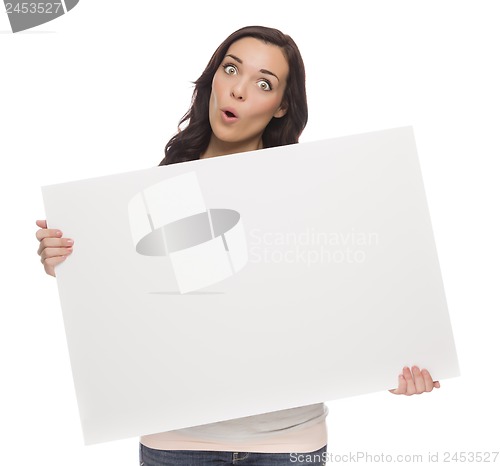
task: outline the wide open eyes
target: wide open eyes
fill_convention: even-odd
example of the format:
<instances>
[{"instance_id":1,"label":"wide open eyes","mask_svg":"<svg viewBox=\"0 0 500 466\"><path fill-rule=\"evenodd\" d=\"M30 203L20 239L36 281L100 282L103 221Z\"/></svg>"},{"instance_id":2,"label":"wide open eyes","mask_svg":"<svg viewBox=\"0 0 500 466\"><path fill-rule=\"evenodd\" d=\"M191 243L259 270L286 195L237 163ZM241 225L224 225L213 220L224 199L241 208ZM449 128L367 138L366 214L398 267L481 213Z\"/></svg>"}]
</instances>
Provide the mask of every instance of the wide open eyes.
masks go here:
<instances>
[{"instance_id":1,"label":"wide open eyes","mask_svg":"<svg viewBox=\"0 0 500 466\"><path fill-rule=\"evenodd\" d=\"M265 91L269 91L272 90L272 87L269 81L264 79L263 79L258 82L258 86L263 90Z\"/></svg>"},{"instance_id":2,"label":"wide open eyes","mask_svg":"<svg viewBox=\"0 0 500 466\"><path fill-rule=\"evenodd\" d=\"M236 66L231 64L227 64L222 66L226 74L231 75L236 75L238 70Z\"/></svg>"},{"instance_id":3,"label":"wide open eyes","mask_svg":"<svg viewBox=\"0 0 500 466\"><path fill-rule=\"evenodd\" d=\"M226 64L222 65L223 68L225 73L231 76L239 74L238 73L238 68L233 64ZM257 82L258 87L262 90L265 91L270 91L272 90L272 86L270 82L266 79L259 79Z\"/></svg>"}]
</instances>

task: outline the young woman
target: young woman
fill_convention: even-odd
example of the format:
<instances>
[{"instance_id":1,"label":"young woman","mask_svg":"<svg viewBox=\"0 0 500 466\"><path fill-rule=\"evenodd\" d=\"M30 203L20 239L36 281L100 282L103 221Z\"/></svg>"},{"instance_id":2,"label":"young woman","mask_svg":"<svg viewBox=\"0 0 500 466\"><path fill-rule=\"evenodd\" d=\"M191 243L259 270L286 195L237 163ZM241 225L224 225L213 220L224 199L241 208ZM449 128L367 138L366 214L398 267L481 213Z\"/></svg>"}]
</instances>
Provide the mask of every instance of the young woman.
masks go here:
<instances>
[{"instance_id":1,"label":"young woman","mask_svg":"<svg viewBox=\"0 0 500 466\"><path fill-rule=\"evenodd\" d=\"M178 132L167 144L162 165L296 143L306 124L308 117L303 60L295 43L290 37L275 29L254 26L240 29L229 36L216 50L203 73L196 82L191 106L180 122ZM144 466L202 466L210 464L226 465L267 466L323 464L327 441L326 418L328 411L323 403L141 437L140 464ZM46 222L38 220L37 239L41 242L38 252L47 274L55 276L55 267L71 254L74 241L62 237L62 231L47 228ZM399 378L398 388L391 393L409 395L431 391L440 384L433 381L428 371L405 367ZM289 454L302 452L302 456Z\"/></svg>"}]
</instances>

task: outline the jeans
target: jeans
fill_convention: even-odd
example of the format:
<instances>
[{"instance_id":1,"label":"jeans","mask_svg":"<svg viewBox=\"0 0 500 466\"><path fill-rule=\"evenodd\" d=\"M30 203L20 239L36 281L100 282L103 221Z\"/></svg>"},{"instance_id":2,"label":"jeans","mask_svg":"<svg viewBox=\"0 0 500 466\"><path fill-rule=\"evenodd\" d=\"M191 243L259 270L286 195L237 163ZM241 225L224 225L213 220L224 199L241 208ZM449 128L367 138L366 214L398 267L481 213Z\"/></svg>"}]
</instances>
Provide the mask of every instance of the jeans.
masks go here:
<instances>
[{"instance_id":1,"label":"jeans","mask_svg":"<svg viewBox=\"0 0 500 466\"><path fill-rule=\"evenodd\" d=\"M264 453L242 452L214 451L180 450L160 450L152 449L140 444L140 466L227 466L231 465L248 466L307 466L311 465L322 466L326 466L327 445L314 452L304 453Z\"/></svg>"}]
</instances>

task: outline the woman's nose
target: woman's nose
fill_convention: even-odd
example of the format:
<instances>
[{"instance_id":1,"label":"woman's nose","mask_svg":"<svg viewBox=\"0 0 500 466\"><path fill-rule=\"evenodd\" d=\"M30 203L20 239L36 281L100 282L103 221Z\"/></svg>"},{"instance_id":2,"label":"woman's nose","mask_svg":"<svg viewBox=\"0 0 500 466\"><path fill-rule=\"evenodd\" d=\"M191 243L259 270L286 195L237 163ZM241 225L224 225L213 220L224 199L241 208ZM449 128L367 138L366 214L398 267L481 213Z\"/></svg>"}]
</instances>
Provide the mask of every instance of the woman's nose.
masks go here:
<instances>
[{"instance_id":1,"label":"woman's nose","mask_svg":"<svg viewBox=\"0 0 500 466\"><path fill-rule=\"evenodd\" d=\"M231 90L231 96L236 99L241 101L245 100L246 97L243 83L238 83L233 86Z\"/></svg>"}]
</instances>

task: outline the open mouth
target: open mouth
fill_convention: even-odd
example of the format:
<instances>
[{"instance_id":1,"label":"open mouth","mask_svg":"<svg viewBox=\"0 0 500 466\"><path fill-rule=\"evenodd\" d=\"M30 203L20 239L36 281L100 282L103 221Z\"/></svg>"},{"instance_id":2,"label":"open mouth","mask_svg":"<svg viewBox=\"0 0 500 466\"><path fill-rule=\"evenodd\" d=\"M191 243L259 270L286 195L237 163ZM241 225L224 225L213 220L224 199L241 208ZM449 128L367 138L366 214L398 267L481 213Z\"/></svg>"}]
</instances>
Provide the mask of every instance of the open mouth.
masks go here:
<instances>
[{"instance_id":1,"label":"open mouth","mask_svg":"<svg viewBox=\"0 0 500 466\"><path fill-rule=\"evenodd\" d=\"M222 108L221 110L225 120L228 122L235 122L239 118L237 113L230 107L225 107L227 108Z\"/></svg>"}]
</instances>

